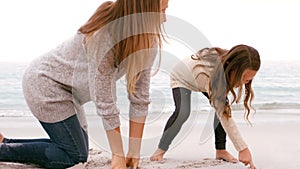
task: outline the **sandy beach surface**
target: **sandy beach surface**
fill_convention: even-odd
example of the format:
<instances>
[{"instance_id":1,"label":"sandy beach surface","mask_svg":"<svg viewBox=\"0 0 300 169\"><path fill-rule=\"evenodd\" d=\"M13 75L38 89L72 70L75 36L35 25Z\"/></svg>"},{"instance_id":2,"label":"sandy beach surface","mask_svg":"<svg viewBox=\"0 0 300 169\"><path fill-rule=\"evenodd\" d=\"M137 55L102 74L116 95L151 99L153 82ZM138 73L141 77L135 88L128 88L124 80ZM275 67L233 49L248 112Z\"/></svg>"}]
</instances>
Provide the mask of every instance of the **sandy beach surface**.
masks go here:
<instances>
[{"instance_id":1,"label":"sandy beach surface","mask_svg":"<svg viewBox=\"0 0 300 169\"><path fill-rule=\"evenodd\" d=\"M153 162L149 159L151 155L155 150L163 129L165 123L169 115L165 114L162 115L150 116L145 127L144 138L141 153L140 169L192 169L196 168L211 169L244 169L249 168L240 163L234 164L214 159L215 154L214 145L214 138L212 134L212 127L210 126L211 116L205 114L195 115L190 118L181 131L182 131L174 141L170 149L165 155L165 159L160 162ZM299 142L300 136L300 115L294 114L290 114L286 115L283 113L279 115L261 111L255 115L255 119L252 119L253 125L252 127L242 120L241 116L236 120L242 134L252 152L254 163L257 169L300 169L300 146ZM89 159L87 163L72 167L72 169L104 169L109 168L110 162L110 156L107 140L102 125L101 119L96 116L88 116L89 127L90 147ZM32 117L0 117L0 130L6 137L13 138L36 138L47 137L37 121ZM37 169L37 167L30 165L0 162L0 169ZM121 117L124 146L127 145L128 123L126 117ZM238 154L229 139L227 139L227 150L236 157ZM127 151L125 146L125 152Z\"/></svg>"}]
</instances>

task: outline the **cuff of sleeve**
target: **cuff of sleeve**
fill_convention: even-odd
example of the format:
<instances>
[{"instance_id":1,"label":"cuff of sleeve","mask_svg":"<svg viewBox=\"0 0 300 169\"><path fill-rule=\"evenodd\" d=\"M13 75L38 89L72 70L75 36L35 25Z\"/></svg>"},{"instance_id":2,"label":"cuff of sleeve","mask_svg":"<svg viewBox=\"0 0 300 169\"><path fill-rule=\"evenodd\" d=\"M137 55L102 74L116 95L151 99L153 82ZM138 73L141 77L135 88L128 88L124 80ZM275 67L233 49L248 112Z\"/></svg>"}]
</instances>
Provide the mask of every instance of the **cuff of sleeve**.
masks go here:
<instances>
[{"instance_id":1,"label":"cuff of sleeve","mask_svg":"<svg viewBox=\"0 0 300 169\"><path fill-rule=\"evenodd\" d=\"M129 113L130 118L141 117L147 116L148 114L148 109L149 105L147 104L140 105L136 104L130 104Z\"/></svg>"},{"instance_id":2,"label":"cuff of sleeve","mask_svg":"<svg viewBox=\"0 0 300 169\"><path fill-rule=\"evenodd\" d=\"M235 143L234 145L236 149L238 152L243 150L247 148L248 147L247 144L243 142L244 143Z\"/></svg>"},{"instance_id":3,"label":"cuff of sleeve","mask_svg":"<svg viewBox=\"0 0 300 169\"><path fill-rule=\"evenodd\" d=\"M108 118L102 118L104 128L106 131L115 129L116 128L120 126L120 120L118 116L114 117Z\"/></svg>"}]
</instances>

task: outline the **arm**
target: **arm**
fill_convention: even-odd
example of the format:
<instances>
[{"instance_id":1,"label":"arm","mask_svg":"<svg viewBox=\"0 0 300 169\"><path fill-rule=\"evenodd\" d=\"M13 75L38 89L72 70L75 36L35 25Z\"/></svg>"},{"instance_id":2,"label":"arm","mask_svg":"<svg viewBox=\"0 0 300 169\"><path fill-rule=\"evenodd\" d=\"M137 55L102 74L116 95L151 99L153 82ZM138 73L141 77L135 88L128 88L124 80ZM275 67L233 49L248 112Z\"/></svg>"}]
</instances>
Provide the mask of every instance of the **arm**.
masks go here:
<instances>
[{"instance_id":1,"label":"arm","mask_svg":"<svg viewBox=\"0 0 300 169\"><path fill-rule=\"evenodd\" d=\"M238 151L245 150L243 149L247 148L247 145L243 139L233 118L232 117L227 119L228 118L223 115L223 108L220 109L216 108L217 115L224 129L228 135L236 149ZM224 107L222 106L217 106L220 107Z\"/></svg>"},{"instance_id":2,"label":"arm","mask_svg":"<svg viewBox=\"0 0 300 169\"><path fill-rule=\"evenodd\" d=\"M127 155L127 165L132 167L137 169L138 165L140 156L141 145L144 127L144 125L148 111L148 106L150 102L149 99L150 76L151 69L146 69L141 72L142 73L136 85L135 93L131 95L129 95L130 105L130 125L129 136L130 134L129 143L129 147Z\"/></svg>"},{"instance_id":3,"label":"arm","mask_svg":"<svg viewBox=\"0 0 300 169\"><path fill-rule=\"evenodd\" d=\"M102 31L96 33L86 42L85 47L88 63L88 69L89 87L91 100L94 102L97 110L97 114L102 117L104 128L106 131L115 129L120 126L119 115L119 111L116 106L116 69L113 65L114 54L112 50L113 46L110 35L106 31Z\"/></svg>"},{"instance_id":4,"label":"arm","mask_svg":"<svg viewBox=\"0 0 300 169\"><path fill-rule=\"evenodd\" d=\"M232 118L227 119L223 114L223 106L216 106L216 113L224 129L233 143L236 149L239 153L239 161L245 164L246 165L250 164L250 168L253 169L255 168L253 162L251 153L243 139L236 125L236 124ZM217 101L217 105L221 105L223 103L218 103Z\"/></svg>"},{"instance_id":5,"label":"arm","mask_svg":"<svg viewBox=\"0 0 300 169\"><path fill-rule=\"evenodd\" d=\"M111 168L126 168L122 142L120 131L119 111L116 106L116 76L115 69L112 62L113 56L113 52L111 51L112 45L110 45L110 37L106 34L102 36L98 35L93 39L86 44L86 50L89 67L89 72L88 76L89 80L89 86L91 99L95 104L97 110L97 114L102 118L104 128L106 131L107 137L112 153L112 159Z\"/></svg>"},{"instance_id":6,"label":"arm","mask_svg":"<svg viewBox=\"0 0 300 169\"><path fill-rule=\"evenodd\" d=\"M144 126L144 124L146 117L138 117L130 120L129 140L129 146L126 161L127 166L130 166L134 168L134 169L138 168L139 160L140 156L141 144Z\"/></svg>"},{"instance_id":7,"label":"arm","mask_svg":"<svg viewBox=\"0 0 300 169\"><path fill-rule=\"evenodd\" d=\"M247 146L240 134L238 129L233 119L231 118L227 119L223 114L224 104L222 101L218 101L218 100L214 102L216 103L211 103L211 106L215 108L216 112L216 114L225 131L226 132L233 143L237 151L240 151L246 148L247 148ZM210 79L204 74L199 74L196 80L198 86L197 87L201 89L204 89L208 94L209 92L209 81ZM201 72L200 69L201 68L197 68L199 69L197 73ZM201 71L204 72L204 70Z\"/></svg>"},{"instance_id":8,"label":"arm","mask_svg":"<svg viewBox=\"0 0 300 169\"><path fill-rule=\"evenodd\" d=\"M108 62L107 58L103 58L103 61L99 67L105 68L105 72L97 69L95 73L94 81L93 85L89 87L93 90L92 97L97 109L97 113L102 119L104 128L106 131L107 138L109 143L112 154L112 160L111 167L112 169L117 168L126 168L123 148L122 139L120 130L120 126L119 111L116 105L116 81L115 77L114 68L107 66L107 62Z\"/></svg>"},{"instance_id":9,"label":"arm","mask_svg":"<svg viewBox=\"0 0 300 169\"><path fill-rule=\"evenodd\" d=\"M113 130L106 131L107 136L111 151L112 151L112 160L111 167L112 169L117 168L126 168L126 165L124 156L122 140L120 132L120 128L119 127Z\"/></svg>"},{"instance_id":10,"label":"arm","mask_svg":"<svg viewBox=\"0 0 300 169\"><path fill-rule=\"evenodd\" d=\"M130 119L130 125L129 136L129 150L128 155L130 155L130 157L139 158L141 146L142 137L143 135L144 125L146 118L147 117L135 117L137 118Z\"/></svg>"}]
</instances>

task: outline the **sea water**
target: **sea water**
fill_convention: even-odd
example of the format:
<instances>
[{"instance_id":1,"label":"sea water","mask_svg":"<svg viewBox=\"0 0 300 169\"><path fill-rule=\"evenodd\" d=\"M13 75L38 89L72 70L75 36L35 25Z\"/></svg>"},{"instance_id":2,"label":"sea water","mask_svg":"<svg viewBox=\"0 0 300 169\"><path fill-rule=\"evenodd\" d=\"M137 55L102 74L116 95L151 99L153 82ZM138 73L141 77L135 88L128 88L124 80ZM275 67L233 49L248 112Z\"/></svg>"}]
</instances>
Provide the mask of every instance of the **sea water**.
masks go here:
<instances>
[{"instance_id":1,"label":"sea water","mask_svg":"<svg viewBox=\"0 0 300 169\"><path fill-rule=\"evenodd\" d=\"M255 93L255 97L253 101L253 105L256 110L267 110L274 113L291 113L296 114L300 113L300 61L296 62L289 61L285 62L273 61L267 61L262 63L261 68L253 81L253 88ZM31 116L31 113L26 104L22 91L22 80L23 74L28 65L28 62L0 62L0 116ZM174 109L174 104L170 84L169 73L164 71L159 70L157 74L151 78L150 95L151 102L150 107L150 112L157 113L171 113ZM117 84L117 105L121 113L128 114L128 107L129 103L126 90L125 81L122 77ZM210 110L210 107L206 98L200 93L192 93L192 111ZM91 102L84 105L87 115L95 115L95 110L94 106ZM237 106L232 108L238 110L242 108L242 102Z\"/></svg>"}]
</instances>

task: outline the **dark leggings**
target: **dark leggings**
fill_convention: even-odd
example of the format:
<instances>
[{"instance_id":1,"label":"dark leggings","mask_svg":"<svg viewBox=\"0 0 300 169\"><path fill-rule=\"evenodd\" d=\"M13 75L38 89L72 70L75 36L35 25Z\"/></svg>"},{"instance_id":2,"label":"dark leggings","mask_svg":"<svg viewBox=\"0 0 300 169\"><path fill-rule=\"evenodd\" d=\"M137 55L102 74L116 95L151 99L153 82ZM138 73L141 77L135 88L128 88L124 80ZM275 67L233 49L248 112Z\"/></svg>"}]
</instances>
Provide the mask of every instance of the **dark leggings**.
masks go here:
<instances>
[{"instance_id":1,"label":"dark leggings","mask_svg":"<svg viewBox=\"0 0 300 169\"><path fill-rule=\"evenodd\" d=\"M190 109L191 105L191 91L187 89L183 88L175 88L171 90L173 91L173 97L175 104L175 110L167 122L162 136L158 147L163 150L166 151L168 150L170 145L175 137L179 132L182 126L189 116L191 111ZM215 114L214 121L215 143L215 147L217 150L221 150L226 149L226 134L219 120ZM202 93L207 97L208 99L208 97L207 93Z\"/></svg>"}]
</instances>

